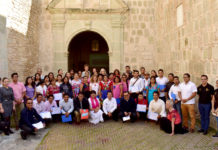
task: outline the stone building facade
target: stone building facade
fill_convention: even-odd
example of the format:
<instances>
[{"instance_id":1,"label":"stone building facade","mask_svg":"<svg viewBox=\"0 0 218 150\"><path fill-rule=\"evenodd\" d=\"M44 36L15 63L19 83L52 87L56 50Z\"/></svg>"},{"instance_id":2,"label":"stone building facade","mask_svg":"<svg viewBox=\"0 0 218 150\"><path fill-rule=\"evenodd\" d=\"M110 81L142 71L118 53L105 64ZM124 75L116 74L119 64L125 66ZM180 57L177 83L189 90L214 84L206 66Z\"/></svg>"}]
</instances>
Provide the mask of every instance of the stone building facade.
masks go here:
<instances>
[{"instance_id":1,"label":"stone building facade","mask_svg":"<svg viewBox=\"0 0 218 150\"><path fill-rule=\"evenodd\" d=\"M68 68L69 44L74 37L82 32L89 31L95 32L102 36L108 44L109 68L111 71L117 68L123 71L125 65L129 65L134 69L144 66L147 70L163 68L166 74L172 72L181 77L183 73L189 72L193 81L198 85L200 82L200 74L207 74L209 77L209 82L214 85L218 77L218 0L118 0L20 0L9 0L8 9L9 13L5 15L0 11L1 16L0 19L0 76L6 76L15 71L19 73L22 80L27 76L34 74L37 67L41 67L44 74L51 71L56 72L58 68L62 68L66 71L72 68ZM5 0L0 0L1 4L4 4ZM18 15L21 9L23 15Z\"/></svg>"}]
</instances>

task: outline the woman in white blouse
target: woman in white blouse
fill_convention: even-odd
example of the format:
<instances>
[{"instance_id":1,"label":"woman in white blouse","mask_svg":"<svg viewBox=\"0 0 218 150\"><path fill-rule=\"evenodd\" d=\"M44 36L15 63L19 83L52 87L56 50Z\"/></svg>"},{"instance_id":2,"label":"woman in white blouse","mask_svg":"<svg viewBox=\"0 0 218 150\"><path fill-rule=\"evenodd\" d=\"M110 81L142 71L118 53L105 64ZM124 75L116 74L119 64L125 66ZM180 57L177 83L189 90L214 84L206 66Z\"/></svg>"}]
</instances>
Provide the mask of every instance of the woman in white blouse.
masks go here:
<instances>
[{"instance_id":1,"label":"woman in white blouse","mask_svg":"<svg viewBox=\"0 0 218 150\"><path fill-rule=\"evenodd\" d=\"M39 85L36 87L36 93L38 94L42 94L43 96L43 101L45 101L46 94L47 90L47 86L46 86L44 81L40 81Z\"/></svg>"},{"instance_id":2,"label":"woman in white blouse","mask_svg":"<svg viewBox=\"0 0 218 150\"><path fill-rule=\"evenodd\" d=\"M94 90L96 93L96 95L100 95L98 93L99 89L99 85L97 76L93 75L91 78L90 83L90 91Z\"/></svg>"}]
</instances>

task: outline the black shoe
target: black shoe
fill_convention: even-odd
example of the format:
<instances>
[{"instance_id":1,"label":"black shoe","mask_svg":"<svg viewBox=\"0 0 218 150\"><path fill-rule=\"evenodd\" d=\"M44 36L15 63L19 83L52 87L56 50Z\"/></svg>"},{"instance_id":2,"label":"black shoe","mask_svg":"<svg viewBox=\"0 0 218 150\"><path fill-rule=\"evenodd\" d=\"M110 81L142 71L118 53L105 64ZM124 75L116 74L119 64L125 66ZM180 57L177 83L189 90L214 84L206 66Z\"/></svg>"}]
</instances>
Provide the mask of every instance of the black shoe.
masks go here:
<instances>
[{"instance_id":1,"label":"black shoe","mask_svg":"<svg viewBox=\"0 0 218 150\"><path fill-rule=\"evenodd\" d=\"M15 133L10 129L9 128L9 133L11 134Z\"/></svg>"},{"instance_id":2,"label":"black shoe","mask_svg":"<svg viewBox=\"0 0 218 150\"><path fill-rule=\"evenodd\" d=\"M207 135L208 131L206 129L203 134L206 135Z\"/></svg>"},{"instance_id":3,"label":"black shoe","mask_svg":"<svg viewBox=\"0 0 218 150\"><path fill-rule=\"evenodd\" d=\"M203 131L205 130L202 129L198 130L198 132L205 132Z\"/></svg>"},{"instance_id":4,"label":"black shoe","mask_svg":"<svg viewBox=\"0 0 218 150\"><path fill-rule=\"evenodd\" d=\"M34 136L37 134L33 132L29 133Z\"/></svg>"},{"instance_id":5,"label":"black shoe","mask_svg":"<svg viewBox=\"0 0 218 150\"><path fill-rule=\"evenodd\" d=\"M21 131L20 134L22 139L25 140L27 139L27 137L24 131Z\"/></svg>"},{"instance_id":6,"label":"black shoe","mask_svg":"<svg viewBox=\"0 0 218 150\"><path fill-rule=\"evenodd\" d=\"M212 136L214 137L218 137L218 132L214 135Z\"/></svg>"},{"instance_id":7,"label":"black shoe","mask_svg":"<svg viewBox=\"0 0 218 150\"><path fill-rule=\"evenodd\" d=\"M8 131L4 131L4 134L8 136L9 136L9 132Z\"/></svg>"}]
</instances>

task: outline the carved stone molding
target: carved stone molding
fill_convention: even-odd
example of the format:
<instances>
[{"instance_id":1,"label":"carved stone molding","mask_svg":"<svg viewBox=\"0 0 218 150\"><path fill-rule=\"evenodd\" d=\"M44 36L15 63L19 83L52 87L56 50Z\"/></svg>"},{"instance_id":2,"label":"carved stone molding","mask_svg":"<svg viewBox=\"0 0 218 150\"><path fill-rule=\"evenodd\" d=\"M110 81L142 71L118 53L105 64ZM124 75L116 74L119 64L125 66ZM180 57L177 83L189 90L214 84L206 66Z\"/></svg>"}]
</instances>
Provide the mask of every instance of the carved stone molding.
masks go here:
<instances>
[{"instance_id":1,"label":"carved stone molding","mask_svg":"<svg viewBox=\"0 0 218 150\"><path fill-rule=\"evenodd\" d=\"M64 28L66 21L64 20L54 20L52 23L52 28Z\"/></svg>"}]
</instances>

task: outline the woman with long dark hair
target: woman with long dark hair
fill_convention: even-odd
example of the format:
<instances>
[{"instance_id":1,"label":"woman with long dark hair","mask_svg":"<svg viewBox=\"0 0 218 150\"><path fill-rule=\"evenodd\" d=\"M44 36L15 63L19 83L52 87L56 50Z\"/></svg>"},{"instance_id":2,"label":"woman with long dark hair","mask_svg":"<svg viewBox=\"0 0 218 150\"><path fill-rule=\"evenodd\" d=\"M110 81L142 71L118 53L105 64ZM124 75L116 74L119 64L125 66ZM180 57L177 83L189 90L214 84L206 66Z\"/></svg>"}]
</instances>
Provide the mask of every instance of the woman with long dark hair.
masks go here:
<instances>
[{"instance_id":1,"label":"woman with long dark hair","mask_svg":"<svg viewBox=\"0 0 218 150\"><path fill-rule=\"evenodd\" d=\"M56 79L54 77L54 73L53 72L49 72L48 77L50 82L52 81L50 80Z\"/></svg>"},{"instance_id":2,"label":"woman with long dark hair","mask_svg":"<svg viewBox=\"0 0 218 150\"><path fill-rule=\"evenodd\" d=\"M60 91L63 95L66 94L67 94L71 99L73 94L72 93L72 88L69 82L68 76L67 78L66 75L63 79L63 82L60 86Z\"/></svg>"},{"instance_id":3,"label":"woman with long dark hair","mask_svg":"<svg viewBox=\"0 0 218 150\"><path fill-rule=\"evenodd\" d=\"M44 82L47 88L50 84L50 80L48 75L47 74L44 78Z\"/></svg>"},{"instance_id":4,"label":"woman with long dark hair","mask_svg":"<svg viewBox=\"0 0 218 150\"><path fill-rule=\"evenodd\" d=\"M129 81L128 79L127 81L127 75L124 73L122 76L121 81L123 88L123 93L128 91Z\"/></svg>"},{"instance_id":5,"label":"woman with long dark hair","mask_svg":"<svg viewBox=\"0 0 218 150\"><path fill-rule=\"evenodd\" d=\"M29 77L26 78L25 85L26 90L25 97L25 101L26 103L26 99L30 99L34 100L36 96L35 84L32 79L33 78L29 76Z\"/></svg>"},{"instance_id":6,"label":"woman with long dark hair","mask_svg":"<svg viewBox=\"0 0 218 150\"><path fill-rule=\"evenodd\" d=\"M35 86L39 86L38 85L41 80L40 74L38 73L36 73L34 77L34 80Z\"/></svg>"},{"instance_id":7,"label":"woman with long dark hair","mask_svg":"<svg viewBox=\"0 0 218 150\"><path fill-rule=\"evenodd\" d=\"M153 94L155 91L159 92L159 87L156 82L156 77L152 76L150 79L150 83L146 88L147 92L146 93L148 101L149 105L150 103L153 99Z\"/></svg>"},{"instance_id":8,"label":"woman with long dark hair","mask_svg":"<svg viewBox=\"0 0 218 150\"><path fill-rule=\"evenodd\" d=\"M101 100L103 100L107 98L107 93L108 91L112 91L112 82L109 80L107 75L104 75L103 79L104 80L100 82L99 85L100 86L99 91Z\"/></svg>"},{"instance_id":9,"label":"woman with long dark hair","mask_svg":"<svg viewBox=\"0 0 218 150\"><path fill-rule=\"evenodd\" d=\"M120 101L123 95L123 88L120 77L119 76L115 76L113 83L113 96L116 100L118 106L120 106Z\"/></svg>"}]
</instances>

